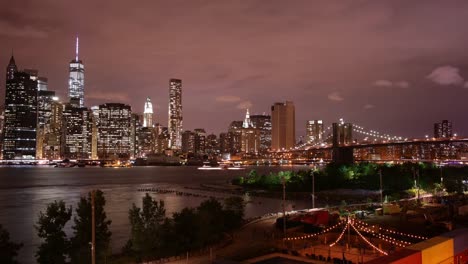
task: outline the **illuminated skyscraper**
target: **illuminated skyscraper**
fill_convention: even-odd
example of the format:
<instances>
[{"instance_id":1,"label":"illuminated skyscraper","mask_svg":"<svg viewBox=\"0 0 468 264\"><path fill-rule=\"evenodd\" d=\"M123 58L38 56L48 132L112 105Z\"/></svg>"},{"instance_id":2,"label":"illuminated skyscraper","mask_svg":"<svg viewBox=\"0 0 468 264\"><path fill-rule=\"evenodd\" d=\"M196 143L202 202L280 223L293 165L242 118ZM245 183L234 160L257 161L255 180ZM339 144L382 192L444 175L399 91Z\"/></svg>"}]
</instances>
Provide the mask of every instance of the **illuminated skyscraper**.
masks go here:
<instances>
[{"instance_id":1,"label":"illuminated skyscraper","mask_svg":"<svg viewBox=\"0 0 468 264\"><path fill-rule=\"evenodd\" d=\"M169 144L170 149L181 149L182 141L182 132L183 127L182 122L183 121L182 114L182 81L179 79L170 79L169 88L169 110L168 114L169 116L168 121L169 139L170 137Z\"/></svg>"},{"instance_id":2,"label":"illuminated skyscraper","mask_svg":"<svg viewBox=\"0 0 468 264\"><path fill-rule=\"evenodd\" d=\"M268 150L271 146L271 116L269 115L264 114L260 115L251 115L250 118L252 125L256 128L260 130L260 145L259 150L260 152L264 152Z\"/></svg>"},{"instance_id":3,"label":"illuminated skyscraper","mask_svg":"<svg viewBox=\"0 0 468 264\"><path fill-rule=\"evenodd\" d=\"M290 149L295 146L295 108L293 102L287 101L284 103L276 103L271 107L272 115L271 114L272 122L272 150Z\"/></svg>"},{"instance_id":4,"label":"illuminated skyscraper","mask_svg":"<svg viewBox=\"0 0 468 264\"><path fill-rule=\"evenodd\" d=\"M99 105L98 132L98 143L97 145L99 158L104 159L117 159L121 158L128 159L132 155L131 142L131 134L132 126L131 121L132 119L131 106L119 103L107 103L105 104Z\"/></svg>"},{"instance_id":5,"label":"illuminated skyscraper","mask_svg":"<svg viewBox=\"0 0 468 264\"><path fill-rule=\"evenodd\" d=\"M144 112L144 116L143 127L152 127L153 125L153 107L151 101L151 100L148 96L145 103Z\"/></svg>"},{"instance_id":6,"label":"illuminated skyscraper","mask_svg":"<svg viewBox=\"0 0 468 264\"><path fill-rule=\"evenodd\" d=\"M74 105L80 107L84 107L84 66L82 62L79 58L79 40L77 36L76 41L76 54L75 59L70 62L69 71L70 75L69 80L69 91L68 95L70 102L74 101L75 102L79 102L79 105ZM79 100L71 100L76 97Z\"/></svg>"},{"instance_id":7,"label":"illuminated skyscraper","mask_svg":"<svg viewBox=\"0 0 468 264\"><path fill-rule=\"evenodd\" d=\"M37 119L37 129L36 152L36 159L42 159L45 157L44 152L46 134L51 134L50 123L52 115L52 108L54 99L56 99L54 91L40 90L39 89L37 97L37 112L38 110Z\"/></svg>"},{"instance_id":8,"label":"illuminated skyscraper","mask_svg":"<svg viewBox=\"0 0 468 264\"><path fill-rule=\"evenodd\" d=\"M37 117L37 81L32 79L30 75L24 72L14 72L14 79L8 79L6 84L5 107L4 142L3 145L3 159L34 159L36 154L36 139Z\"/></svg>"},{"instance_id":9,"label":"illuminated skyscraper","mask_svg":"<svg viewBox=\"0 0 468 264\"><path fill-rule=\"evenodd\" d=\"M324 131L323 122L322 120L309 120L308 122L307 120L306 131L306 140L309 144L321 142L323 139L323 135Z\"/></svg>"},{"instance_id":10,"label":"illuminated skyscraper","mask_svg":"<svg viewBox=\"0 0 468 264\"><path fill-rule=\"evenodd\" d=\"M87 159L91 158L92 154L93 119L93 114L90 109L83 107L75 107L73 103L68 103L65 107L63 112L64 126L63 136L64 148L63 154L65 158L72 159Z\"/></svg>"},{"instance_id":11,"label":"illuminated skyscraper","mask_svg":"<svg viewBox=\"0 0 468 264\"><path fill-rule=\"evenodd\" d=\"M7 81L12 79L14 78L14 74L17 72L17 68L13 54L10 59L9 63L7 67L6 78Z\"/></svg>"}]
</instances>

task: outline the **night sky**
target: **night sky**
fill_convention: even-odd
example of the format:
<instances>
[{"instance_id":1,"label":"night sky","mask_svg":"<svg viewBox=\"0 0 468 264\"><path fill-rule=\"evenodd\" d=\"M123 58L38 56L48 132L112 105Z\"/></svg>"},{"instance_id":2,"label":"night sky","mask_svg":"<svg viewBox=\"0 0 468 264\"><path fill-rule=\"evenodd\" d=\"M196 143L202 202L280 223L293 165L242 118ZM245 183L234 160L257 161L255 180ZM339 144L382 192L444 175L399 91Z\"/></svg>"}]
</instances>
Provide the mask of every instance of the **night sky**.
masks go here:
<instances>
[{"instance_id":1,"label":"night sky","mask_svg":"<svg viewBox=\"0 0 468 264\"><path fill-rule=\"evenodd\" d=\"M242 120L247 107L254 113L270 113L270 106L277 101L292 100L296 106L296 128L299 136L305 134L305 122L309 119L323 119L328 124L342 117L346 120L372 129L406 137L422 137L426 134L432 135L433 123L442 119L452 119L455 132L468 136L467 109L468 79L468 1L407 1L376 1L286 0L242 1L218 0L206 1L104 0L18 0L12 1L0 0L0 67L6 69L12 48L19 68L37 68L42 76L49 77L49 89L57 91L61 98L65 100L68 87L68 64L74 57L74 44L76 33L80 38L80 56L85 66L85 99L88 106L109 102L120 102L130 104L135 112L142 112L146 97L150 96L155 106L155 119L167 127L168 85L170 77L183 79L183 101L184 129L204 128L209 132L219 133L226 130L231 120ZM3 105L5 74L0 74L1 100Z\"/></svg>"}]
</instances>

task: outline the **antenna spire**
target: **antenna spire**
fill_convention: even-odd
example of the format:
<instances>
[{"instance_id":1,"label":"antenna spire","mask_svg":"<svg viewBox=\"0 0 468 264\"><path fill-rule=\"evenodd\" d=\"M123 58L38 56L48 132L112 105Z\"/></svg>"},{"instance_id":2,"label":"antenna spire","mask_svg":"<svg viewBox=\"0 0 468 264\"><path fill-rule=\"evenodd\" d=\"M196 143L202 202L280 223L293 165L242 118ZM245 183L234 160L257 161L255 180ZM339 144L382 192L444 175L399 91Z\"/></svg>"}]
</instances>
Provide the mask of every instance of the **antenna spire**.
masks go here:
<instances>
[{"instance_id":1,"label":"antenna spire","mask_svg":"<svg viewBox=\"0 0 468 264\"><path fill-rule=\"evenodd\" d=\"M78 61L79 53L79 38L77 34L76 39L76 56L75 60Z\"/></svg>"}]
</instances>

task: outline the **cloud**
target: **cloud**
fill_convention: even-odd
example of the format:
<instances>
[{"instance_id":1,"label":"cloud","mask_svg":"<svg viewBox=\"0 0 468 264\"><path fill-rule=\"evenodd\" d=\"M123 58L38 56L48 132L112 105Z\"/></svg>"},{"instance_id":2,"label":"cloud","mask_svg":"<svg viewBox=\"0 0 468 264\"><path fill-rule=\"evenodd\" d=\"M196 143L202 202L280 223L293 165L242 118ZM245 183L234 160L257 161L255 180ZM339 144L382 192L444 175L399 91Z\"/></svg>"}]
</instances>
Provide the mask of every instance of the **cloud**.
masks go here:
<instances>
[{"instance_id":1,"label":"cloud","mask_svg":"<svg viewBox=\"0 0 468 264\"><path fill-rule=\"evenodd\" d=\"M462 84L464 81L459 72L461 71L457 68L452 66L446 65L448 66L441 66L434 69L426 78L427 78L438 84L443 85L457 85Z\"/></svg>"},{"instance_id":2,"label":"cloud","mask_svg":"<svg viewBox=\"0 0 468 264\"><path fill-rule=\"evenodd\" d=\"M402 88L409 88L410 84L409 82L405 81L398 81L400 82L397 82L396 81L395 86Z\"/></svg>"},{"instance_id":3,"label":"cloud","mask_svg":"<svg viewBox=\"0 0 468 264\"><path fill-rule=\"evenodd\" d=\"M0 35L2 35L12 37L16 37L37 38L46 38L48 35L48 33L44 31L35 28L27 25L22 27L14 26L2 21L0 21Z\"/></svg>"},{"instance_id":4,"label":"cloud","mask_svg":"<svg viewBox=\"0 0 468 264\"><path fill-rule=\"evenodd\" d=\"M375 108L375 105L371 104L366 104L365 106L364 104L364 109L366 109L366 110Z\"/></svg>"},{"instance_id":5,"label":"cloud","mask_svg":"<svg viewBox=\"0 0 468 264\"><path fill-rule=\"evenodd\" d=\"M238 109L247 109L252 107L253 105L251 101L244 101L240 103L237 106Z\"/></svg>"},{"instance_id":6,"label":"cloud","mask_svg":"<svg viewBox=\"0 0 468 264\"><path fill-rule=\"evenodd\" d=\"M328 99L332 101L342 101L345 99L337 92L332 92L334 93L331 93L328 95Z\"/></svg>"},{"instance_id":7,"label":"cloud","mask_svg":"<svg viewBox=\"0 0 468 264\"><path fill-rule=\"evenodd\" d=\"M115 91L111 93L109 92L97 91L93 91L86 94L86 99L100 100L104 100L107 102L126 102L130 99L129 98L128 94L124 93L115 92Z\"/></svg>"},{"instance_id":8,"label":"cloud","mask_svg":"<svg viewBox=\"0 0 468 264\"><path fill-rule=\"evenodd\" d=\"M468 88L468 81L466 82L465 82L463 87L466 88Z\"/></svg>"},{"instance_id":9,"label":"cloud","mask_svg":"<svg viewBox=\"0 0 468 264\"><path fill-rule=\"evenodd\" d=\"M393 86L393 82L392 82L388 80L379 80L375 82L374 83L375 86L384 87L389 87Z\"/></svg>"},{"instance_id":10,"label":"cloud","mask_svg":"<svg viewBox=\"0 0 468 264\"><path fill-rule=\"evenodd\" d=\"M223 96L217 96L215 99L215 101L220 102L227 102L232 103L241 101L241 98L237 96L227 95Z\"/></svg>"},{"instance_id":11,"label":"cloud","mask_svg":"<svg viewBox=\"0 0 468 264\"><path fill-rule=\"evenodd\" d=\"M408 88L410 87L410 83L407 81L401 81L395 82L388 80L379 80L375 82L374 81L374 86L383 87L395 87L404 88Z\"/></svg>"}]
</instances>

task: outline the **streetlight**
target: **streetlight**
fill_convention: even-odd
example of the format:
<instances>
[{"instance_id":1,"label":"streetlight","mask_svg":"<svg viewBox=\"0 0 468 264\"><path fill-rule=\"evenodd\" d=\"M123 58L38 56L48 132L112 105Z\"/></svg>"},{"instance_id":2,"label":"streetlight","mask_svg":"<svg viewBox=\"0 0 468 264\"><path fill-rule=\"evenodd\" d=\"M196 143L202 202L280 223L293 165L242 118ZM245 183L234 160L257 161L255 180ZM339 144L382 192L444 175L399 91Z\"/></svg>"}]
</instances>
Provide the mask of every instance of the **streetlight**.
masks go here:
<instances>
[{"instance_id":1,"label":"streetlight","mask_svg":"<svg viewBox=\"0 0 468 264\"><path fill-rule=\"evenodd\" d=\"M315 209L315 177L314 170L311 170L312 182L312 209Z\"/></svg>"},{"instance_id":2,"label":"streetlight","mask_svg":"<svg viewBox=\"0 0 468 264\"><path fill-rule=\"evenodd\" d=\"M380 184L380 197L382 209L383 209L383 191L382 176L382 171L380 168L379 172Z\"/></svg>"},{"instance_id":3,"label":"streetlight","mask_svg":"<svg viewBox=\"0 0 468 264\"><path fill-rule=\"evenodd\" d=\"M281 181L282 181L283 189L283 200L282 204L283 216L283 237L286 237L286 219L285 204L286 194L285 185L286 183L285 178L286 177L282 176Z\"/></svg>"}]
</instances>

